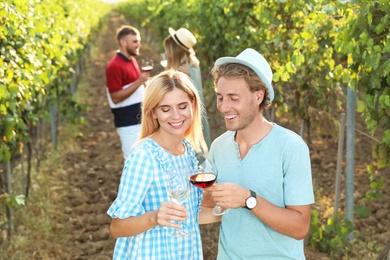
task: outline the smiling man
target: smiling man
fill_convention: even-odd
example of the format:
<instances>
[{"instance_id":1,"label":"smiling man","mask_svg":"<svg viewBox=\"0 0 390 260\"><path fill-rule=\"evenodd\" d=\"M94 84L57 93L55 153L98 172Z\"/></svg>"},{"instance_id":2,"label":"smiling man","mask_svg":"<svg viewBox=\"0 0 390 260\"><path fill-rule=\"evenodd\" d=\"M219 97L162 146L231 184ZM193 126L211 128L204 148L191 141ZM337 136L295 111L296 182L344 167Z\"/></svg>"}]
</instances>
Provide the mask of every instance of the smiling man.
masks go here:
<instances>
[{"instance_id":1,"label":"smiling man","mask_svg":"<svg viewBox=\"0 0 390 260\"><path fill-rule=\"evenodd\" d=\"M236 57L224 57L217 60L212 70L217 98L217 107L224 117L227 131L213 142L210 149L210 156L218 168L218 182L206 190L210 193L216 205L230 209L223 215L220 230L218 253L218 259L305 259L303 238L308 234L310 223L310 209L314 199L311 174L311 167L308 147L300 136L295 133L272 122L263 117L262 110L270 105L274 97L274 91L272 87L272 72L268 63L261 54L252 49L246 49Z\"/></svg>"},{"instance_id":2,"label":"smiling man","mask_svg":"<svg viewBox=\"0 0 390 260\"><path fill-rule=\"evenodd\" d=\"M119 49L116 54L109 63L106 69L106 78L107 94L110 107L114 117L114 123L122 144L122 149L125 159L131 152L134 145L138 138L140 130L141 110L140 105L143 100L144 92L143 82L146 82L149 76L149 72L141 72L139 66L135 57L138 56L141 46L141 39L139 31L135 28L128 25L124 25L117 30L117 40L119 45Z\"/></svg>"}]
</instances>

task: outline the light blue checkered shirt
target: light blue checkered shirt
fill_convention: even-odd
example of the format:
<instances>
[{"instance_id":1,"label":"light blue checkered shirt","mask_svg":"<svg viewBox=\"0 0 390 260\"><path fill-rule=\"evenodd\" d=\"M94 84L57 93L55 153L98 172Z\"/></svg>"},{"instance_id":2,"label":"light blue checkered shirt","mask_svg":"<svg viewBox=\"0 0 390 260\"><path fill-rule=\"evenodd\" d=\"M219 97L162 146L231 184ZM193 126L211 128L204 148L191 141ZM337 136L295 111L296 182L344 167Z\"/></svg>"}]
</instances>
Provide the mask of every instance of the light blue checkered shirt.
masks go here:
<instances>
[{"instance_id":1,"label":"light blue checkered shirt","mask_svg":"<svg viewBox=\"0 0 390 260\"><path fill-rule=\"evenodd\" d=\"M194 169L196 166L195 154L188 141L183 140L187 151L181 156L175 156L168 153L159 146L151 139L145 139L126 160L122 174L117 197L107 212L111 218L119 218L123 219L133 216L138 216L150 211L158 210L162 202L169 201L165 181L169 174L172 174L172 169ZM197 220L200 209L203 191L190 184L191 190L190 198L183 203L190 215L183 224L185 231L190 232L191 236L177 238L168 235L175 230L172 228L158 226L132 237L118 238L116 242L113 259L120 259L177 260L181 259L190 260L194 260L203 259L199 224Z\"/></svg>"}]
</instances>

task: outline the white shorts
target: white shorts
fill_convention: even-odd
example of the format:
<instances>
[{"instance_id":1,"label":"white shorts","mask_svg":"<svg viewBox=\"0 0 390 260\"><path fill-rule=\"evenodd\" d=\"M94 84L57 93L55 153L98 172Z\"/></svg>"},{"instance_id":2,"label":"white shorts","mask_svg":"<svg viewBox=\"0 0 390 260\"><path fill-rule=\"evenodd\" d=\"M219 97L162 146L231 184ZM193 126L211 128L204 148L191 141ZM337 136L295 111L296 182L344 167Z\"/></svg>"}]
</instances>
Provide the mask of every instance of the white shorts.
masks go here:
<instances>
[{"instance_id":1,"label":"white shorts","mask_svg":"<svg viewBox=\"0 0 390 260\"><path fill-rule=\"evenodd\" d=\"M135 125L124 127L122 127L116 128L118 134L121 142L123 154L125 159L130 155L134 148L135 143L138 141L141 128L140 124L136 125Z\"/></svg>"}]
</instances>

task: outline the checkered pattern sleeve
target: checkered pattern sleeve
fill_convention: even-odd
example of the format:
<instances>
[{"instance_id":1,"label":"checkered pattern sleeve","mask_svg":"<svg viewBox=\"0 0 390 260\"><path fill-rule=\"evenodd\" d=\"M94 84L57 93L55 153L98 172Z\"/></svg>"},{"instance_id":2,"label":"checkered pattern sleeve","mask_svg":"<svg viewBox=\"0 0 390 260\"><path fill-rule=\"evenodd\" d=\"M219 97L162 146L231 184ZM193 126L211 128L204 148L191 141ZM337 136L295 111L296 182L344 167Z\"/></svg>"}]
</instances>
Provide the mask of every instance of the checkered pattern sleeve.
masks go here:
<instances>
[{"instance_id":1,"label":"checkered pattern sleeve","mask_svg":"<svg viewBox=\"0 0 390 260\"><path fill-rule=\"evenodd\" d=\"M130 155L127 159L123 170L116 200L114 202L108 210L108 214L113 218L118 218L123 219L132 216L138 216L144 214L146 211L144 206L141 202L145 200L145 196L149 189L154 178L152 176L156 166L148 155L148 153L143 150L138 150L140 151ZM148 200L148 204L160 204L156 202L158 201Z\"/></svg>"}]
</instances>

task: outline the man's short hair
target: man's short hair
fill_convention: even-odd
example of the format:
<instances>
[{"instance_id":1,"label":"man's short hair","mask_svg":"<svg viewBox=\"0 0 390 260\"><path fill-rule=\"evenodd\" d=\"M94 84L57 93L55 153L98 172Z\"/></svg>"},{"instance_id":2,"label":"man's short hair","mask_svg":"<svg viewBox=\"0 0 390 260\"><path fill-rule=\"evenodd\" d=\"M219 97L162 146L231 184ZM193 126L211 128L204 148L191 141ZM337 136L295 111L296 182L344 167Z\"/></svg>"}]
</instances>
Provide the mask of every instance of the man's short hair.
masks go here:
<instances>
[{"instance_id":1,"label":"man's short hair","mask_svg":"<svg viewBox=\"0 0 390 260\"><path fill-rule=\"evenodd\" d=\"M117 31L117 38L118 42L123 38L127 36L128 35L139 35L139 31L135 27L128 25L122 25Z\"/></svg>"}]
</instances>

